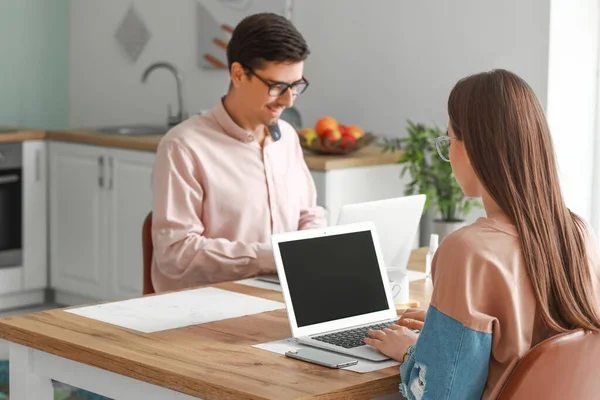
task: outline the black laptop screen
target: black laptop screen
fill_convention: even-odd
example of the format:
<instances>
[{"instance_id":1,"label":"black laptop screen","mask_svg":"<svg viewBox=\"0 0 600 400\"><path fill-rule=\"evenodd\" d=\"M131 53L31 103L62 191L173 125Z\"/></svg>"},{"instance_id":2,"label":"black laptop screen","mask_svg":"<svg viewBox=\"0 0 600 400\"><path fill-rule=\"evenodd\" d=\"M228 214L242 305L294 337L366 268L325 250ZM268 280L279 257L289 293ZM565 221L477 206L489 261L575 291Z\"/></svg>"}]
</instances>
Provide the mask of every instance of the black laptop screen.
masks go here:
<instances>
[{"instance_id":1,"label":"black laptop screen","mask_svg":"<svg viewBox=\"0 0 600 400\"><path fill-rule=\"evenodd\" d=\"M355 232L279 243L280 251L298 327L321 323L388 309L387 302L371 233L370 231Z\"/></svg>"}]
</instances>

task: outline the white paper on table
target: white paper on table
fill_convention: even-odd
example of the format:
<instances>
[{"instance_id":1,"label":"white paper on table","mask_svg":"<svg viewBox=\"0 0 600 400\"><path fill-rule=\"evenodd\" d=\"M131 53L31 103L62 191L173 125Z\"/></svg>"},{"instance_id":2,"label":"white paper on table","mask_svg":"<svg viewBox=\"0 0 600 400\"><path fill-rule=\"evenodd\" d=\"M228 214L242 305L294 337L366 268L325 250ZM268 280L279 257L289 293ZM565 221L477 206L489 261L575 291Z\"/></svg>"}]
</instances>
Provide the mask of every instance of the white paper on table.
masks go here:
<instances>
[{"instance_id":1,"label":"white paper on table","mask_svg":"<svg viewBox=\"0 0 600 400\"><path fill-rule=\"evenodd\" d=\"M288 351L309 347L309 346L297 343L295 339L290 338L251 346L253 347L269 351L283 355ZM357 358L358 363L355 365L343 368L342 369L360 373L366 373L394 366L399 365L399 362L392 360L378 362ZM350 354L346 356L352 357ZM323 349L318 350L327 351Z\"/></svg>"},{"instance_id":2,"label":"white paper on table","mask_svg":"<svg viewBox=\"0 0 600 400\"><path fill-rule=\"evenodd\" d=\"M271 290L275 291L282 292L282 289L280 284L260 280L256 278L252 278L250 279L241 280L234 282L236 283L245 285L255 287Z\"/></svg>"},{"instance_id":3,"label":"white paper on table","mask_svg":"<svg viewBox=\"0 0 600 400\"><path fill-rule=\"evenodd\" d=\"M194 325L277 310L286 308L283 303L211 287L209 287L144 297L128 300L64 310L71 313L130 329L148 333Z\"/></svg>"}]
</instances>

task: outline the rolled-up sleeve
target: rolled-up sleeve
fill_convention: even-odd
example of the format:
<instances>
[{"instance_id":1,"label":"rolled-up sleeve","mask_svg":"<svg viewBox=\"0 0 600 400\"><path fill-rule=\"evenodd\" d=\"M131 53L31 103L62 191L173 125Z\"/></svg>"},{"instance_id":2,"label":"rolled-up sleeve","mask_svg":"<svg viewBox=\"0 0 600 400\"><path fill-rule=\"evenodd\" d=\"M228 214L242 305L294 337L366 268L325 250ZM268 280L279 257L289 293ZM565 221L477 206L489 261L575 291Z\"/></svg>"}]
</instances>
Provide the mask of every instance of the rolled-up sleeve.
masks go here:
<instances>
[{"instance_id":1,"label":"rolled-up sleeve","mask_svg":"<svg viewBox=\"0 0 600 400\"><path fill-rule=\"evenodd\" d=\"M471 329L454 319L441 312L434 306L430 306L427 315L423 329L416 345L410 348L408 354L408 358L400 367L401 379L400 391L408 400L423 400L428 399L437 400L480 399L484 390L488 375L488 367L491 350L492 334Z\"/></svg>"}]
</instances>

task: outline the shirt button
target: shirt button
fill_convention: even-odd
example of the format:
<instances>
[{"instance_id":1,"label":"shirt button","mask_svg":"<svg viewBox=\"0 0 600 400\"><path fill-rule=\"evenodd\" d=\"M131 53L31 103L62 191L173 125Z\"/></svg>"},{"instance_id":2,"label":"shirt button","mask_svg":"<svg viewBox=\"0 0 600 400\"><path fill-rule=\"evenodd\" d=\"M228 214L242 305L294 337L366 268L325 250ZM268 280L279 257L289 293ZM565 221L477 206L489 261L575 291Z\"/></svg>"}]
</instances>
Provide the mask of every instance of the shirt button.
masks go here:
<instances>
[{"instance_id":1,"label":"shirt button","mask_svg":"<svg viewBox=\"0 0 600 400\"><path fill-rule=\"evenodd\" d=\"M246 143L247 142L249 143L254 141L254 136L250 135L248 135L246 139Z\"/></svg>"},{"instance_id":2,"label":"shirt button","mask_svg":"<svg viewBox=\"0 0 600 400\"><path fill-rule=\"evenodd\" d=\"M167 230L164 228L162 228L160 232L162 235L163 233L163 235L167 233Z\"/></svg>"}]
</instances>

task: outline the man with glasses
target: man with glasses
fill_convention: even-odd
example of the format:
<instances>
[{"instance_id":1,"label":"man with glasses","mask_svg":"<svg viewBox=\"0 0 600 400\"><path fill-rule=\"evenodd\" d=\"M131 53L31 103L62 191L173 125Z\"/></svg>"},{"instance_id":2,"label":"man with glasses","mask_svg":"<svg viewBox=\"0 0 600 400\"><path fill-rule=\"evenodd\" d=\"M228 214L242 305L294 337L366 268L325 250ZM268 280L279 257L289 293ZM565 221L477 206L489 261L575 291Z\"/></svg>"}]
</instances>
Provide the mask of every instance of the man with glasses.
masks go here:
<instances>
[{"instance_id":1,"label":"man with glasses","mask_svg":"<svg viewBox=\"0 0 600 400\"><path fill-rule=\"evenodd\" d=\"M316 204L316 188L304 159L296 131L289 124L279 118L284 108L292 106L296 97L306 90L308 82L303 76L304 62L309 53L306 42L289 20L274 14L264 13L247 17L235 28L227 48L228 65L231 80L228 92L208 114L192 117L169 131L159 144L153 175L153 213L152 236L154 246L152 281L157 292L219 282L237 280L262 274L271 274L276 272L270 239L273 233L325 226L324 210Z\"/></svg>"}]
</instances>

